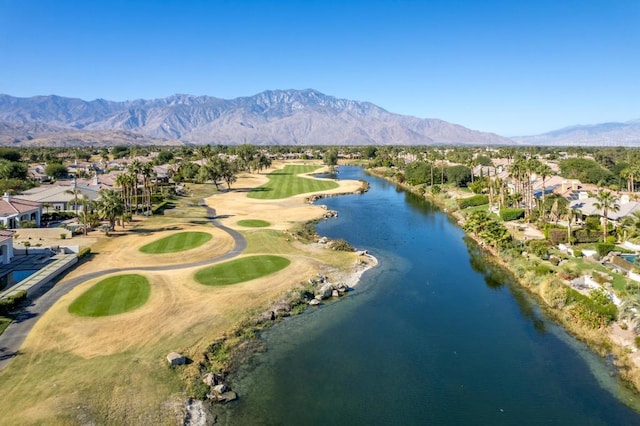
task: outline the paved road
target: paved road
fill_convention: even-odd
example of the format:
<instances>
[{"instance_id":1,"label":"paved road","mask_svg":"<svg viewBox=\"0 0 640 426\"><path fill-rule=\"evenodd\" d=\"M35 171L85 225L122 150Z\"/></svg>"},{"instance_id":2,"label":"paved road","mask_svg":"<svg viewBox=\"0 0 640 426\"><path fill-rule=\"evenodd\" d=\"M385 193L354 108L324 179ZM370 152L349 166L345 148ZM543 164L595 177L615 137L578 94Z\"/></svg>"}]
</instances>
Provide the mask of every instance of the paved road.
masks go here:
<instances>
[{"instance_id":1,"label":"paved road","mask_svg":"<svg viewBox=\"0 0 640 426\"><path fill-rule=\"evenodd\" d=\"M20 354L19 349L28 334L39 318L61 297L66 294L78 285L94 278L109 274L134 270L139 271L164 271L195 267L208 265L235 257L242 253L246 247L246 239L238 232L226 227L215 220L216 216L215 210L205 204L205 200L200 200L200 205L207 209L207 217L213 225L229 234L234 240L234 248L223 255L202 261L175 265L143 267L114 268L86 274L63 282L56 285L50 284L42 288L37 294L32 297L32 303L20 311L13 322L0 337L0 370L4 369L14 357Z\"/></svg>"}]
</instances>

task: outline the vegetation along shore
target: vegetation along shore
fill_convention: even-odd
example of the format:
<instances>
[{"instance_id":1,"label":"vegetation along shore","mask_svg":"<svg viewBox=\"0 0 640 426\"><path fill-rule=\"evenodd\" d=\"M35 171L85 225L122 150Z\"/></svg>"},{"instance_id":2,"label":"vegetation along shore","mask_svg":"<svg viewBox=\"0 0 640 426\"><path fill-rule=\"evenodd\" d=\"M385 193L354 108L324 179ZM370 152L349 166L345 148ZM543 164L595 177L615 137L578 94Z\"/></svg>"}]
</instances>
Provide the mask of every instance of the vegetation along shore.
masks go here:
<instances>
[{"instance_id":1,"label":"vegetation along shore","mask_svg":"<svg viewBox=\"0 0 640 426\"><path fill-rule=\"evenodd\" d=\"M633 263L639 248L637 225L640 215L640 204L636 201L634 165L639 152L633 149L568 149L564 151L548 148L506 149L484 149L445 148L405 151L391 149L375 155L367 172L393 182L414 193L427 198L451 215L487 255L485 261L496 263L512 274L513 279L532 294L546 312L567 330L603 356L611 356L620 375L636 392L640 390L640 332L638 312L639 268ZM614 171L606 167L615 163Z\"/></svg>"}]
</instances>

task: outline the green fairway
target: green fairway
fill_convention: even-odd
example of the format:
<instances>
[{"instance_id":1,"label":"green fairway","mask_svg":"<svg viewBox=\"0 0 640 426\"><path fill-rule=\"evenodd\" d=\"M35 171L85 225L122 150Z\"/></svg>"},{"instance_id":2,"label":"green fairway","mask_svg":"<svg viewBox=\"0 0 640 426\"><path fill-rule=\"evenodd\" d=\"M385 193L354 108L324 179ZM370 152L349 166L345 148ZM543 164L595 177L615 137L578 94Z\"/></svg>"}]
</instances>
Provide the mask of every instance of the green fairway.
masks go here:
<instances>
[{"instance_id":1,"label":"green fairway","mask_svg":"<svg viewBox=\"0 0 640 426\"><path fill-rule=\"evenodd\" d=\"M245 227L267 227L271 225L272 224L268 222L263 220L241 220L237 222L237 225Z\"/></svg>"},{"instance_id":2,"label":"green fairway","mask_svg":"<svg viewBox=\"0 0 640 426\"><path fill-rule=\"evenodd\" d=\"M258 199L280 199L299 194L333 189L338 187L337 183L332 181L312 179L298 176L300 174L312 172L320 167L318 166L294 165L287 165L283 169L274 171L268 175L269 181L268 183L252 190L248 193L248 197Z\"/></svg>"},{"instance_id":3,"label":"green fairway","mask_svg":"<svg viewBox=\"0 0 640 426\"><path fill-rule=\"evenodd\" d=\"M196 273L195 278L199 283L206 285L217 286L228 285L251 280L262 277L281 270L285 268L290 264L290 260L284 257L268 255L257 255L234 260L200 270Z\"/></svg>"},{"instance_id":4,"label":"green fairway","mask_svg":"<svg viewBox=\"0 0 640 426\"><path fill-rule=\"evenodd\" d=\"M141 253L154 254L171 253L189 250L200 246L211 240L212 236L211 234L204 232L180 232L150 243L140 248Z\"/></svg>"},{"instance_id":5,"label":"green fairway","mask_svg":"<svg viewBox=\"0 0 640 426\"><path fill-rule=\"evenodd\" d=\"M131 311L143 305L148 300L150 292L150 286L148 281L145 277L135 274L128 274L109 277L99 282L76 299L69 307L69 312L76 315L83 316L96 317L114 315Z\"/></svg>"}]
</instances>

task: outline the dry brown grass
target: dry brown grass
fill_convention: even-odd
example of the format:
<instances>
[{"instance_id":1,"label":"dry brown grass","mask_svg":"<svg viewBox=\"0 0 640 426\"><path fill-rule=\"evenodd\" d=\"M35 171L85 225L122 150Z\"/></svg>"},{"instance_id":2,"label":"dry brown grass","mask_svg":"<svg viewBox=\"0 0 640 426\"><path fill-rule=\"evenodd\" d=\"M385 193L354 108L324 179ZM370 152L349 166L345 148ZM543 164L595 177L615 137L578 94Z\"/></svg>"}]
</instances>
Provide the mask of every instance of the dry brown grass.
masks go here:
<instances>
[{"instance_id":1,"label":"dry brown grass","mask_svg":"<svg viewBox=\"0 0 640 426\"><path fill-rule=\"evenodd\" d=\"M355 265L355 253L334 252L317 245L303 245L274 230L289 228L293 223L321 217L324 212L321 208L305 204L302 196L276 201L248 200L245 192L217 193L206 201L221 215L229 215L222 222L233 228L237 220L246 218L267 220L273 224L271 231L250 230L248 252L279 252L292 260L291 266L278 273L252 281L224 287L210 287L197 284L193 279L196 267L164 272L139 272L148 278L152 287L150 299L143 307L131 312L109 317L94 318L78 317L68 314L68 307L73 300L103 277L82 284L60 299L37 323L21 348L21 354L0 375L0 424L74 424L95 422L101 424L174 424L182 396L180 373L166 366L166 353L176 350L196 359L211 342L232 328L250 313L262 308L282 293L318 272L339 274ZM194 199L182 203L174 212L137 223L136 231L112 238L100 237L91 249L98 254L90 261L79 266L69 277L116 267L134 267L189 262L215 256L229 250L232 244L231 237L204 223L204 209L196 206L198 197L203 193L203 186L193 186ZM147 255L137 251L142 245L180 230L209 231L214 238L204 246L186 252L167 255ZM266 180L265 175L245 175L235 184L235 188L250 188ZM349 192L359 187L359 183L342 183L337 192Z\"/></svg>"}]
</instances>

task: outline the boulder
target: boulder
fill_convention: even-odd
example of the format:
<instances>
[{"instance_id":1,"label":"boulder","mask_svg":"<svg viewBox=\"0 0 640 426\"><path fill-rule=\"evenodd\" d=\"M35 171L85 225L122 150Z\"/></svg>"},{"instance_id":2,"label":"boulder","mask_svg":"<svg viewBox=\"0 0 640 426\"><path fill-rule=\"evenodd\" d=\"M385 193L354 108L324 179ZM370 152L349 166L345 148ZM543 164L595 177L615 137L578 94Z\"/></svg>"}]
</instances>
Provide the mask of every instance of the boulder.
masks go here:
<instances>
[{"instance_id":1,"label":"boulder","mask_svg":"<svg viewBox=\"0 0 640 426\"><path fill-rule=\"evenodd\" d=\"M215 376L213 373L209 372L203 376L203 383L204 383L209 386L214 386L216 382L215 377Z\"/></svg>"},{"instance_id":2,"label":"boulder","mask_svg":"<svg viewBox=\"0 0 640 426\"><path fill-rule=\"evenodd\" d=\"M176 352L171 352L171 353L167 355L167 360L170 364L171 365L182 365L186 364L187 360L187 358L183 355Z\"/></svg>"},{"instance_id":3,"label":"boulder","mask_svg":"<svg viewBox=\"0 0 640 426\"><path fill-rule=\"evenodd\" d=\"M213 391L218 394L223 394L227 389L226 385L224 384L218 384L213 387Z\"/></svg>"},{"instance_id":4,"label":"boulder","mask_svg":"<svg viewBox=\"0 0 640 426\"><path fill-rule=\"evenodd\" d=\"M332 297L336 298L340 297L339 291L334 289L332 292Z\"/></svg>"},{"instance_id":5,"label":"boulder","mask_svg":"<svg viewBox=\"0 0 640 426\"><path fill-rule=\"evenodd\" d=\"M316 298L318 298L321 300L327 299L327 298L331 297L333 290L333 285L330 283L326 283L321 286L321 288L320 286L316 292Z\"/></svg>"},{"instance_id":6,"label":"boulder","mask_svg":"<svg viewBox=\"0 0 640 426\"><path fill-rule=\"evenodd\" d=\"M316 300L315 298L311 300L307 303L311 306L316 306L321 304L321 303L317 298Z\"/></svg>"},{"instance_id":7,"label":"boulder","mask_svg":"<svg viewBox=\"0 0 640 426\"><path fill-rule=\"evenodd\" d=\"M237 399L238 397L236 393L232 391L228 391L218 396L218 402L224 402L222 403L233 401Z\"/></svg>"},{"instance_id":8,"label":"boulder","mask_svg":"<svg viewBox=\"0 0 640 426\"><path fill-rule=\"evenodd\" d=\"M349 291L351 289L344 283L338 283L335 288L340 293L344 293Z\"/></svg>"}]
</instances>

